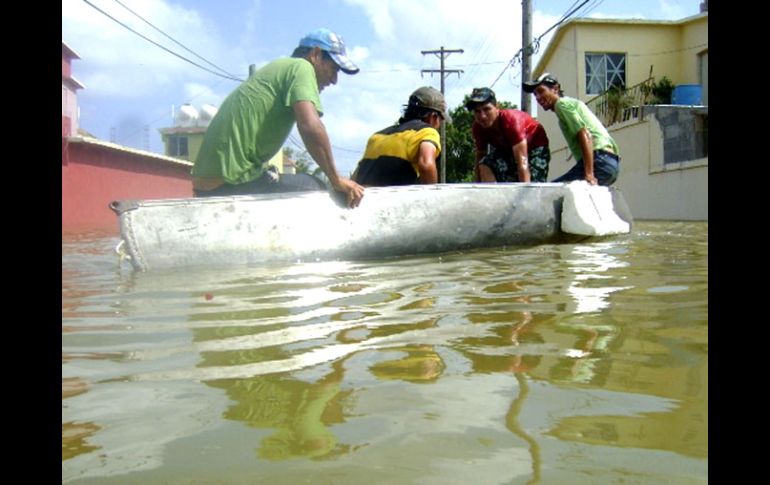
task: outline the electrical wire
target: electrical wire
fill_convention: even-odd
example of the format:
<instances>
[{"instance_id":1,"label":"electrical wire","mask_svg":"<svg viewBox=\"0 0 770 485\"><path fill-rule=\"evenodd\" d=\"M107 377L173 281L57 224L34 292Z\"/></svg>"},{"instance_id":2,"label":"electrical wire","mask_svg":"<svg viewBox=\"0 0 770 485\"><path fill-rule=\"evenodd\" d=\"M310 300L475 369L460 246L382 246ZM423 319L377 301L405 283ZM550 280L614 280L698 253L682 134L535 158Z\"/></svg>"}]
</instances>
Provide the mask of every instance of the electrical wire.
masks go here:
<instances>
[{"instance_id":1,"label":"electrical wire","mask_svg":"<svg viewBox=\"0 0 770 485\"><path fill-rule=\"evenodd\" d=\"M92 3L88 0L82 0L87 4L96 10L133 33L139 36L167 52L201 69L217 76L236 81L243 82L244 80L233 76L225 75L207 68L173 51L145 36L110 15Z\"/></svg>"},{"instance_id":2,"label":"electrical wire","mask_svg":"<svg viewBox=\"0 0 770 485\"><path fill-rule=\"evenodd\" d=\"M573 16L575 13L592 0L584 0L580 4L575 7L570 9L555 23L544 32L541 34L527 46L531 53L537 53L539 50L539 43L547 34ZM492 88L502 76L508 68L514 67L516 62L522 62L522 54L524 51L524 47L521 47L514 55L490 86ZM592 9L604 0L593 0L597 4L592 6ZM575 5L576 2L572 4Z\"/></svg>"},{"instance_id":3,"label":"electrical wire","mask_svg":"<svg viewBox=\"0 0 770 485\"><path fill-rule=\"evenodd\" d=\"M141 20L173 42L195 56L218 70L232 79L237 77L237 76L225 70L211 62L185 46L159 28L154 25L136 12L124 4L119 0L113 0Z\"/></svg>"}]
</instances>

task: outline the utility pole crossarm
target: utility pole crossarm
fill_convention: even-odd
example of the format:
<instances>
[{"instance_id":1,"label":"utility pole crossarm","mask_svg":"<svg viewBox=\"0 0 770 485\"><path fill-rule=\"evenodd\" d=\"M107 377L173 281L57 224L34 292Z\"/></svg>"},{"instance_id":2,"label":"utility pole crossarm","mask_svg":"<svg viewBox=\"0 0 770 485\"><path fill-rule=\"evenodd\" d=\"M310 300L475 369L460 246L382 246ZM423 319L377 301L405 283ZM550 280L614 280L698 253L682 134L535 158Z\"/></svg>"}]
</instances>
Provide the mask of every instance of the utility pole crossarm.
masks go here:
<instances>
[{"instance_id":1,"label":"utility pole crossarm","mask_svg":"<svg viewBox=\"0 0 770 485\"><path fill-rule=\"evenodd\" d=\"M465 71L462 70L455 70L443 69L445 70L437 69L422 69L421 72L424 73L447 73L451 74L454 73L458 73L458 76Z\"/></svg>"},{"instance_id":2,"label":"utility pole crossarm","mask_svg":"<svg viewBox=\"0 0 770 485\"><path fill-rule=\"evenodd\" d=\"M420 73L436 73L440 74L440 91L444 96L445 90L445 78L447 74L455 73L459 75L464 71L453 69L445 69L444 61L449 54L454 53L464 53L463 49L446 49L442 46L437 50L424 50L420 52L424 55L429 54L436 54L440 61L440 69L423 69ZM440 165L440 177L439 182L446 183L446 128L445 123L441 123L440 132L442 141L442 145Z\"/></svg>"},{"instance_id":3,"label":"utility pole crossarm","mask_svg":"<svg viewBox=\"0 0 770 485\"><path fill-rule=\"evenodd\" d=\"M429 54L436 54L438 58L439 57L446 57L442 55L446 52L447 55L453 53L464 53L464 49L446 49L442 48L438 50L424 50L420 52L424 55Z\"/></svg>"}]
</instances>

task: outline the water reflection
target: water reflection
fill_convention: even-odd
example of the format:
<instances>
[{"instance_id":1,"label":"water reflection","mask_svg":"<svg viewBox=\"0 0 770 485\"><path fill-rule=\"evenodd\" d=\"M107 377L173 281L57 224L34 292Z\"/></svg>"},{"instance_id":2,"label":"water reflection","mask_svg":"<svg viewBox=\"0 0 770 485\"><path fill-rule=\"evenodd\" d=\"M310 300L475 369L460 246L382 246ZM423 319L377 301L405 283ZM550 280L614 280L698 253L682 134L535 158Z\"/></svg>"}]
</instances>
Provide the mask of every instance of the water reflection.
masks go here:
<instances>
[{"instance_id":1,"label":"water reflection","mask_svg":"<svg viewBox=\"0 0 770 485\"><path fill-rule=\"evenodd\" d=\"M480 483L614 483L634 475L643 483L703 482L708 460L707 245L699 242L708 231L645 224L629 238L576 245L549 245L372 262L334 262L146 274L116 272L108 243L100 260L74 243L75 254L63 259L62 468L66 482L91 477L103 482L178 482L193 476L210 483L298 483L311 477L325 483L361 483L376 469L381 483L475 482Z\"/></svg>"},{"instance_id":2,"label":"water reflection","mask_svg":"<svg viewBox=\"0 0 770 485\"><path fill-rule=\"evenodd\" d=\"M320 458L346 452L351 446L340 443L329 427L344 421L345 401L353 394L351 390L342 391L340 386L343 379L343 359L332 364L332 371L314 382L308 382L286 376L261 376L247 379L211 381L206 384L223 389L234 402L223 415L227 419L240 421L252 427L273 429L274 433L264 438L256 451L259 457L271 460L280 460L299 457Z\"/></svg>"},{"instance_id":3,"label":"water reflection","mask_svg":"<svg viewBox=\"0 0 770 485\"><path fill-rule=\"evenodd\" d=\"M446 366L441 356L436 352L432 346L421 346L417 345L393 349L405 354L400 358L382 361L376 363L369 367L373 375L382 380L399 379L407 382L424 384L435 382L440 376Z\"/></svg>"},{"instance_id":4,"label":"water reflection","mask_svg":"<svg viewBox=\"0 0 770 485\"><path fill-rule=\"evenodd\" d=\"M79 455L97 450L101 447L91 444L89 440L102 427L92 422L76 422L70 421L62 423L62 460L67 460ZM88 392L89 384L85 381L77 377L62 378L62 400Z\"/></svg>"}]
</instances>

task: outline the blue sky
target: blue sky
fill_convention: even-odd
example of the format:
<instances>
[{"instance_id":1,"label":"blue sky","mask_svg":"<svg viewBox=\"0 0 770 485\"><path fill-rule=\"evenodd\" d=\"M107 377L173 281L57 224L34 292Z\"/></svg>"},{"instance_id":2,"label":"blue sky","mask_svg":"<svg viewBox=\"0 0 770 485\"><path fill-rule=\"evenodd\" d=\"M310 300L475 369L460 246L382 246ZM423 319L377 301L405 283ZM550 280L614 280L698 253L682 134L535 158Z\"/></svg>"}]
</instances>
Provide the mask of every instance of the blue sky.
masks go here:
<instances>
[{"instance_id":1,"label":"blue sky","mask_svg":"<svg viewBox=\"0 0 770 485\"><path fill-rule=\"evenodd\" d=\"M335 30L345 38L349 55L362 70L353 77L340 73L338 84L325 89L321 96L325 111L323 119L329 132L338 169L344 176L351 172L362 154L368 135L394 122L411 92L422 85L440 87L439 75L421 74L420 69L439 69L439 58L434 55L422 55L420 51L444 48L465 50L448 56L445 67L464 71L446 78L446 97L450 108L456 107L473 87L492 85L521 45L521 1L513 0L87 0L140 33L206 67L213 68L148 25L121 5L128 7L188 49L226 71L245 79L250 63L260 66L277 57L290 55L304 33L322 26ZM100 139L161 153L163 149L158 129L173 125L172 110L188 102L197 108L205 103L217 106L238 84L191 65L146 41L90 6L85 0L62 0L62 39L82 58L73 62L73 75L86 87L78 93L81 127ZM586 7L593 7L582 16L610 18L678 19L698 14L700 0L591 0ZM577 2L571 0L533 0L533 37L540 36ZM520 104L520 65L506 70L493 87L500 99ZM303 149L295 131L286 145ZM540 52L544 50L550 36L543 41Z\"/></svg>"}]
</instances>

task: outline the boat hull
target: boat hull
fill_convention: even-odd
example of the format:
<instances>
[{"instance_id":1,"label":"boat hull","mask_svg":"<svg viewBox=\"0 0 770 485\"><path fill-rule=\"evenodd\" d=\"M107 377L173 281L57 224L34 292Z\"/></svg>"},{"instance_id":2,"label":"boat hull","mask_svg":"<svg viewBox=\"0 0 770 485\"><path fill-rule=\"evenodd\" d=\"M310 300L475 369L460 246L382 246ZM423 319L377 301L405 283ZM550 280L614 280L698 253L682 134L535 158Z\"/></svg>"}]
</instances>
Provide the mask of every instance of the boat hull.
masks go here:
<instances>
[{"instance_id":1,"label":"boat hull","mask_svg":"<svg viewBox=\"0 0 770 485\"><path fill-rule=\"evenodd\" d=\"M368 188L359 208L347 210L335 196L323 192L141 201L117 201L111 206L119 216L123 250L135 268L144 271L150 269L210 265L240 265L273 261L308 261L342 259L368 259L489 247L527 245L579 241L587 236L566 233L561 230L561 214L566 192L565 184L551 183L531 184L447 184ZM620 191L610 188L614 213L630 225L631 215Z\"/></svg>"}]
</instances>

